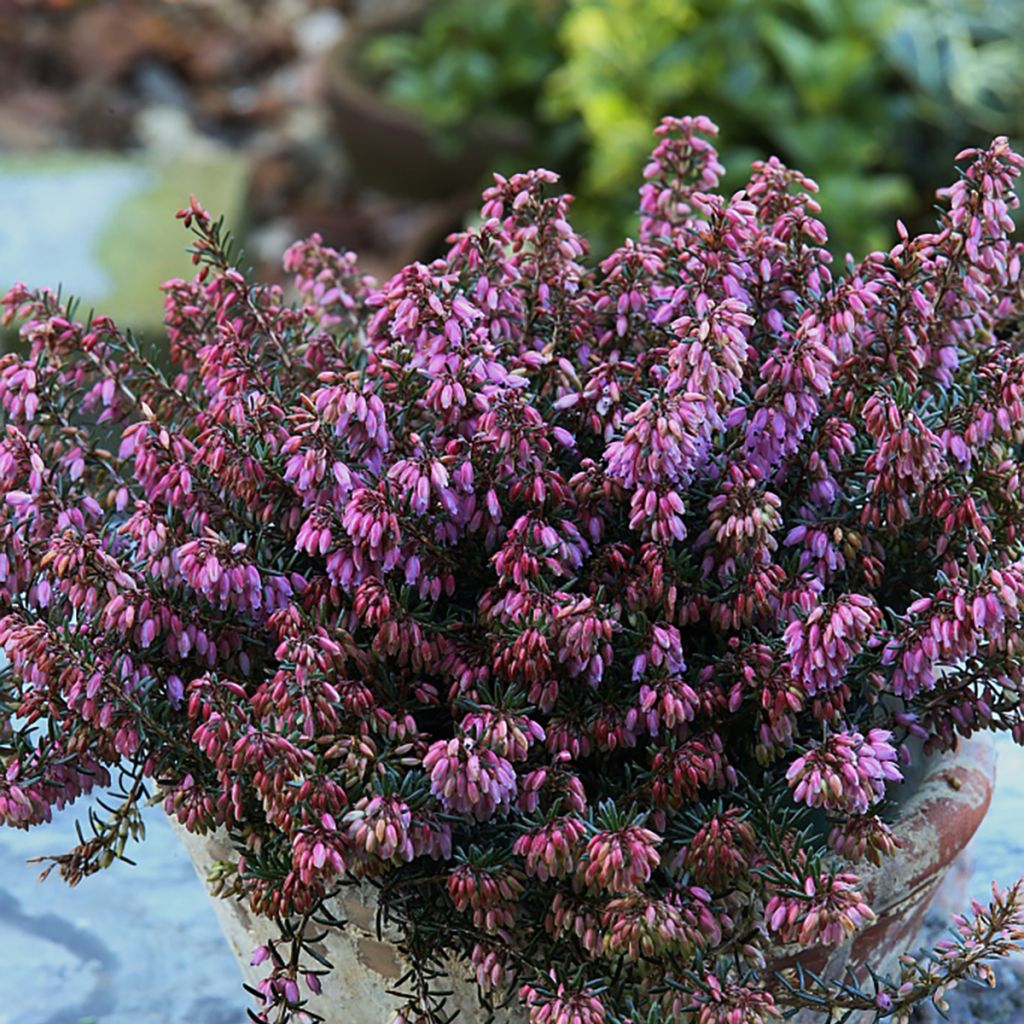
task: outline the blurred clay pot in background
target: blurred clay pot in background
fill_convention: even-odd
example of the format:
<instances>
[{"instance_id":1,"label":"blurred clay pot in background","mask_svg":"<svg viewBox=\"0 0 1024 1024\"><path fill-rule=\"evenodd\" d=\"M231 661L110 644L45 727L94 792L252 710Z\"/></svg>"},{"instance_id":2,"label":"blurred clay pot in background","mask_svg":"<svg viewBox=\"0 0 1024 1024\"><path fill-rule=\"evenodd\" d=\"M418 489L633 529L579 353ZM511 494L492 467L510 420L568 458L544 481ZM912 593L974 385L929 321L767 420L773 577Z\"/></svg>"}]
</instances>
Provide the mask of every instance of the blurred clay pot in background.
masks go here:
<instances>
[{"instance_id":1,"label":"blurred clay pot in background","mask_svg":"<svg viewBox=\"0 0 1024 1024\"><path fill-rule=\"evenodd\" d=\"M425 10L420 4L410 4L374 14L359 14L349 24L343 39L329 56L326 71L329 106L356 176L363 183L392 194L423 199L434 199L465 195L467 208L478 196L480 183L499 155L523 151L529 133L508 125L498 128L477 121L459 127L460 146L454 152L441 143L435 131L419 114L389 101L358 75L358 54L370 38L381 33L415 29Z\"/></svg>"}]
</instances>

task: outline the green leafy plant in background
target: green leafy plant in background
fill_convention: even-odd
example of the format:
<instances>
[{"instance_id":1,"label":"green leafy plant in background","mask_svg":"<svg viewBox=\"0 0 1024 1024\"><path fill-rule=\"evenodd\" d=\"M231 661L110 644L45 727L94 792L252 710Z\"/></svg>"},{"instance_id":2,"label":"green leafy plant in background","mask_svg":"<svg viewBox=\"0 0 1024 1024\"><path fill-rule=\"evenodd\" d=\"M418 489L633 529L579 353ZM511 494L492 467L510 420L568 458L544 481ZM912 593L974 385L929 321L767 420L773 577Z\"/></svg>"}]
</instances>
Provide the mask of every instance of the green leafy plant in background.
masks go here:
<instances>
[{"instance_id":1,"label":"green leafy plant in background","mask_svg":"<svg viewBox=\"0 0 1024 1024\"><path fill-rule=\"evenodd\" d=\"M886 40L886 56L918 90L924 115L938 121L952 109L974 124L992 131L1005 130L1008 126L1019 131L1024 114L1021 101L1024 96L1024 25L1018 0L926 0L920 3L899 5L896 25Z\"/></svg>"},{"instance_id":2,"label":"green leafy plant in background","mask_svg":"<svg viewBox=\"0 0 1024 1024\"><path fill-rule=\"evenodd\" d=\"M830 228L836 250L876 248L891 237L894 212L936 186L943 148L963 145L987 132L1016 130L1024 97L1024 34L1013 15L1014 3L932 0L573 0L559 30L568 58L546 83L549 111L556 116L579 110L589 142L581 191L586 203L618 202L624 213L633 205L622 193L645 149L640 125L672 110L705 109L742 142L722 154L727 167L740 167L769 150L808 170L822 187L823 204L833 212ZM923 225L932 215L923 205L915 212Z\"/></svg>"},{"instance_id":3,"label":"green leafy plant in background","mask_svg":"<svg viewBox=\"0 0 1024 1024\"><path fill-rule=\"evenodd\" d=\"M454 151L461 144L460 129L476 120L540 124L543 84L562 60L558 39L559 27L568 8L566 0L443 0L435 4L417 5L389 15L386 20L403 24L398 31L385 31L371 37L359 56L361 73L382 84L389 98L405 107L418 111L437 131L441 141ZM563 145L556 150L563 156L568 147Z\"/></svg>"},{"instance_id":4,"label":"green leafy plant in background","mask_svg":"<svg viewBox=\"0 0 1024 1024\"><path fill-rule=\"evenodd\" d=\"M900 144L915 124L912 98L880 56L878 41L887 31L897 5L888 0L728 0L575 0L559 31L569 58L546 85L549 110L559 115L576 110L582 115L589 143L581 189L585 206L615 204L624 218L633 201L622 193L644 151L642 125L671 110L703 109L728 127L728 136L741 141L722 153L726 167L741 167L773 150L789 162L806 168L821 183L833 219L829 229L839 247L869 248L881 243L896 208L905 208L913 192L905 147Z\"/></svg>"},{"instance_id":5,"label":"green leafy plant in background","mask_svg":"<svg viewBox=\"0 0 1024 1024\"><path fill-rule=\"evenodd\" d=\"M919 229L932 221L927 197L939 182L944 153L999 131L1018 135L1024 115L1024 29L1017 0L499 0L440 0L427 6L417 30L378 37L366 58L394 100L419 110L449 140L469 119L517 119L531 128L533 158L566 174L578 195L578 217L599 244L615 244L636 208L632 184L643 161L649 124L665 114L706 110L734 143L722 152L726 168L741 168L773 151L820 182L835 252L863 252L891 241L895 211L905 212Z\"/></svg>"}]
</instances>

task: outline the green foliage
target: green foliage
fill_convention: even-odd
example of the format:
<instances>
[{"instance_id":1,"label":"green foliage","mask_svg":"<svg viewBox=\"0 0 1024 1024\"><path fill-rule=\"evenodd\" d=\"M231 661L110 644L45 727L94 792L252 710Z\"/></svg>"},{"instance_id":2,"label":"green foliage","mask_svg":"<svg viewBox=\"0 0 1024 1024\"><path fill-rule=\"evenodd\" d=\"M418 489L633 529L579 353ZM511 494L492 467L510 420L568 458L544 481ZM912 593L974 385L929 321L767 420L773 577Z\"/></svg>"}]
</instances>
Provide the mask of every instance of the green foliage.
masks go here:
<instances>
[{"instance_id":1,"label":"green foliage","mask_svg":"<svg viewBox=\"0 0 1024 1024\"><path fill-rule=\"evenodd\" d=\"M419 113L437 129L442 140L455 148L459 142L459 129L470 122L485 119L493 124L536 120L543 83L560 62L557 34L567 6L564 0L443 0L428 6L428 14L419 22L412 18L407 29L383 33L369 39L360 57L363 72L384 83L389 98Z\"/></svg>"},{"instance_id":2,"label":"green foliage","mask_svg":"<svg viewBox=\"0 0 1024 1024\"><path fill-rule=\"evenodd\" d=\"M622 194L648 144L641 127L667 113L705 110L739 144L723 150L723 160L733 177L726 183L739 187L750 159L774 153L811 174L821 184L823 206L833 211L829 226L836 251L873 249L891 238L894 213L936 185L942 150L1016 128L1015 102L1024 96L1024 79L1006 54L1020 54L1021 31L1009 17L1008 3L954 3L941 0L601 0L573 0L560 30L569 58L546 84L550 111L580 111L590 143L581 193L591 202L619 201L624 215L633 203ZM917 210L922 226L932 217L929 209Z\"/></svg>"},{"instance_id":3,"label":"green foliage","mask_svg":"<svg viewBox=\"0 0 1024 1024\"><path fill-rule=\"evenodd\" d=\"M665 114L708 113L732 142L722 150L730 186L739 187L751 161L774 153L819 181L834 252L862 252L891 242L896 211L909 211L913 228L932 223L930 203L913 201L938 186L948 149L986 142L992 134L1018 134L1024 118L1024 25L1017 0L492 0L434 0L418 32L378 37L366 58L395 100L421 111L450 141L469 119L519 120L531 127L534 160L562 171L578 195L579 218L599 249L619 241L636 207L633 184L650 145L649 126Z\"/></svg>"}]
</instances>

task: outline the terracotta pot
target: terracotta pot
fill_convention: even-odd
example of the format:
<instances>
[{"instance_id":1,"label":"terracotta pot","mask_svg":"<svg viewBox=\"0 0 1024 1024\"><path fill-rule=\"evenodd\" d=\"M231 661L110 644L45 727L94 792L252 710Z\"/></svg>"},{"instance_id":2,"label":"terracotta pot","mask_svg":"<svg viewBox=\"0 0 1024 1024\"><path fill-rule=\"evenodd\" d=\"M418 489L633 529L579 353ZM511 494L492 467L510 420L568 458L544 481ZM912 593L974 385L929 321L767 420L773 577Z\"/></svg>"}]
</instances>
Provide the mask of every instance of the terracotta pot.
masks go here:
<instances>
[{"instance_id":1,"label":"terracotta pot","mask_svg":"<svg viewBox=\"0 0 1024 1024\"><path fill-rule=\"evenodd\" d=\"M404 1001L390 993L409 968L397 945L397 936L385 933L378 938L376 926L376 895L368 884L349 886L331 909L338 918L346 922L346 928L332 930L319 949L335 967L325 980L323 995L310 998L309 1007L331 1024L384 1024L392 1020ZM214 908L229 944L238 960L245 982L254 987L265 975L265 969L251 967L250 960L253 949L280 935L272 921L251 914L245 904L232 899L213 899ZM233 859L237 856L224 835L193 836L171 818L171 822L190 855L197 874L204 883L215 861ZM475 983L469 980L469 971L450 964L451 982L445 985L449 1010L460 1010L460 1021L470 1023L481 1016ZM504 1020L517 1019L510 1014Z\"/></svg>"},{"instance_id":2,"label":"terracotta pot","mask_svg":"<svg viewBox=\"0 0 1024 1024\"><path fill-rule=\"evenodd\" d=\"M892 828L903 846L897 855L884 861L881 867L860 870L866 898L878 917L875 923L839 947L799 951L782 948L779 957L768 966L781 971L797 964L827 977L840 979L849 968L857 971L868 964L880 975L898 976L898 956L907 951L913 952L928 908L988 812L995 783L996 755L991 736L980 734L962 742L954 753L929 759L917 788L905 803ZM965 905L969 872L960 875L961 894L944 893L944 897L959 908ZM800 1014L791 1019L791 1024L822 1020L820 1015ZM859 1024L854 1016L849 1024Z\"/></svg>"},{"instance_id":3,"label":"terracotta pot","mask_svg":"<svg viewBox=\"0 0 1024 1024\"><path fill-rule=\"evenodd\" d=\"M328 100L336 126L358 179L375 188L395 195L424 199L465 196L467 203L477 198L480 181L500 154L517 153L526 146L527 131L510 126L495 127L476 121L459 127L459 150L452 152L440 143L434 130L416 113L384 99L354 71L357 55L368 39L383 32L414 29L424 15L420 4L412 4L380 14L359 16L352 21L343 40L328 57L327 74Z\"/></svg>"},{"instance_id":4,"label":"terracotta pot","mask_svg":"<svg viewBox=\"0 0 1024 1024\"><path fill-rule=\"evenodd\" d=\"M923 777L893 826L904 848L880 868L861 872L868 899L877 914L877 922L840 947L800 951L782 948L770 968L780 971L799 963L815 972L838 978L848 969L870 964L880 974L894 974L898 956L914 946L926 912L945 877L974 834L988 809L995 780L995 752L990 737L981 736L962 742L954 753L926 761ZM374 892L366 885L350 887L334 909L335 915L348 922L346 929L332 931L323 944L323 952L336 968L326 980L324 994L309 1004L330 1022L343 1021L347 1024L377 1024L391 1018L402 1002L388 993L408 968L393 936L376 934ZM254 916L238 901L217 899L213 901L220 922L249 985L259 980L263 972L248 965L252 950L277 934L272 922ZM235 858L222 836L196 837L174 823L201 879L205 880L214 861ZM467 968L452 964L449 1008L461 1010L465 1022L483 1018ZM800 1015L791 1021L821 1020Z\"/></svg>"}]
</instances>

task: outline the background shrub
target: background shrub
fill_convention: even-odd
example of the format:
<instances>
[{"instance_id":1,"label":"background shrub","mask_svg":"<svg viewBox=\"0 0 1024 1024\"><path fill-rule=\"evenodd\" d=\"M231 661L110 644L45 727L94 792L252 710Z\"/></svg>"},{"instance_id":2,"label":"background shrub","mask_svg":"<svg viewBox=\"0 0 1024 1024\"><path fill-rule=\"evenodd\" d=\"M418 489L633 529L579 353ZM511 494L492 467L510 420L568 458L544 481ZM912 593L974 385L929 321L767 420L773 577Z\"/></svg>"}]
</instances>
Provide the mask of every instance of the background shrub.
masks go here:
<instances>
[{"instance_id":1,"label":"background shrub","mask_svg":"<svg viewBox=\"0 0 1024 1024\"><path fill-rule=\"evenodd\" d=\"M897 210L921 230L932 222L931 194L940 183L946 153L998 133L1019 132L1024 88L1021 55L1022 31L1012 2L997 0L963 3L952 0L544 0L501 0L489 5L466 0L443 0L430 6L420 32L391 34L375 41L368 59L394 99L422 111L444 136L454 141L460 126L473 119L520 119L532 124L534 159L563 173L579 196L578 216L585 232L601 246L620 242L636 209L632 185L643 162L650 125L665 115L705 110L723 129L727 188L738 188L750 161L775 153L819 182L834 253L861 253L889 242Z\"/></svg>"}]
</instances>

